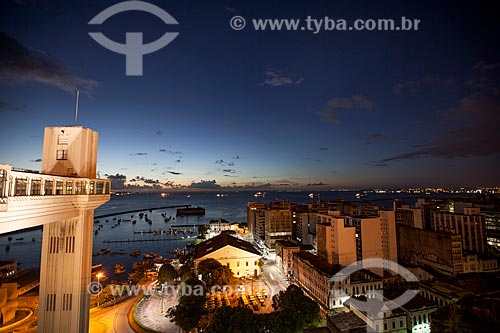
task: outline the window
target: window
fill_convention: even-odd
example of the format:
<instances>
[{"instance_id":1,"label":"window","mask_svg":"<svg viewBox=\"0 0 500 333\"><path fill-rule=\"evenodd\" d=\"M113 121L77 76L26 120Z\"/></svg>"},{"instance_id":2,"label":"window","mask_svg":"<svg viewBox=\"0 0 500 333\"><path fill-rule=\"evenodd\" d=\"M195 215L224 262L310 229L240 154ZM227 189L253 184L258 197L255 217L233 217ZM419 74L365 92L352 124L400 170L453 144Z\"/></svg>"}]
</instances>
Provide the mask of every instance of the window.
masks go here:
<instances>
[{"instance_id":1,"label":"window","mask_svg":"<svg viewBox=\"0 0 500 333\"><path fill-rule=\"evenodd\" d=\"M71 181L67 181L66 184L66 194L68 194L68 195L73 193L73 182Z\"/></svg>"},{"instance_id":2,"label":"window","mask_svg":"<svg viewBox=\"0 0 500 333\"><path fill-rule=\"evenodd\" d=\"M238 268L240 266L240 262L238 260L237 265Z\"/></svg>"},{"instance_id":3,"label":"window","mask_svg":"<svg viewBox=\"0 0 500 333\"><path fill-rule=\"evenodd\" d=\"M63 193L63 188L64 184L63 181L57 181L56 184L56 195L62 195Z\"/></svg>"},{"instance_id":4,"label":"window","mask_svg":"<svg viewBox=\"0 0 500 333\"><path fill-rule=\"evenodd\" d=\"M6 196L5 192L7 181L7 171L5 170L0 170L0 197L4 197Z\"/></svg>"},{"instance_id":5,"label":"window","mask_svg":"<svg viewBox=\"0 0 500 333\"><path fill-rule=\"evenodd\" d=\"M246 263L246 266L249 266L248 260Z\"/></svg>"},{"instance_id":6,"label":"window","mask_svg":"<svg viewBox=\"0 0 500 333\"><path fill-rule=\"evenodd\" d=\"M59 160L67 160L68 154L68 150L57 150L57 154L56 159Z\"/></svg>"},{"instance_id":7,"label":"window","mask_svg":"<svg viewBox=\"0 0 500 333\"><path fill-rule=\"evenodd\" d=\"M104 187L104 183L102 182L97 182L96 187L96 194L103 194Z\"/></svg>"},{"instance_id":8,"label":"window","mask_svg":"<svg viewBox=\"0 0 500 333\"><path fill-rule=\"evenodd\" d=\"M91 195L95 194L95 182L93 181L91 181L89 185L89 194L91 194Z\"/></svg>"},{"instance_id":9,"label":"window","mask_svg":"<svg viewBox=\"0 0 500 333\"><path fill-rule=\"evenodd\" d=\"M400 328L404 327L403 326L403 322L404 321L400 320Z\"/></svg>"},{"instance_id":10,"label":"window","mask_svg":"<svg viewBox=\"0 0 500 333\"><path fill-rule=\"evenodd\" d=\"M107 182L105 184L105 194L109 194L110 192L110 184L111 183Z\"/></svg>"},{"instance_id":11,"label":"window","mask_svg":"<svg viewBox=\"0 0 500 333\"><path fill-rule=\"evenodd\" d=\"M28 182L27 178L16 178L15 183L15 195L18 196L23 196L27 195L27 184Z\"/></svg>"},{"instance_id":12,"label":"window","mask_svg":"<svg viewBox=\"0 0 500 333\"><path fill-rule=\"evenodd\" d=\"M53 187L54 185L53 180L45 180L44 193L44 195L53 195Z\"/></svg>"},{"instance_id":13,"label":"window","mask_svg":"<svg viewBox=\"0 0 500 333\"><path fill-rule=\"evenodd\" d=\"M41 195L41 180L39 179L33 179L31 182L31 188L30 195L34 195L33 196L37 195Z\"/></svg>"},{"instance_id":14,"label":"window","mask_svg":"<svg viewBox=\"0 0 500 333\"><path fill-rule=\"evenodd\" d=\"M84 181L76 181L75 184L75 194L79 195L80 194L86 194L86 182Z\"/></svg>"}]
</instances>

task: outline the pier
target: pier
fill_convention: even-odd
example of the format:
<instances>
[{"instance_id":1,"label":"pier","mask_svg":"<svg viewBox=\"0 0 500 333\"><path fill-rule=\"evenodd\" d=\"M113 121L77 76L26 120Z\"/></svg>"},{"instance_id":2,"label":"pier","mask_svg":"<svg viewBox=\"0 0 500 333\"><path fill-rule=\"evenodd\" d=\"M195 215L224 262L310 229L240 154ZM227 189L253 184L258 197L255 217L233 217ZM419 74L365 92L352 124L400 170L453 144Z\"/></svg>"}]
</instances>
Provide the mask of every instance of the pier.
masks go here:
<instances>
[{"instance_id":1,"label":"pier","mask_svg":"<svg viewBox=\"0 0 500 333\"><path fill-rule=\"evenodd\" d=\"M179 240L194 241L196 240L196 237L189 238L183 237L185 238L163 238L143 239L132 239L112 240L106 240L102 242L105 243L110 244L129 243L155 242L166 241L175 241Z\"/></svg>"},{"instance_id":2,"label":"pier","mask_svg":"<svg viewBox=\"0 0 500 333\"><path fill-rule=\"evenodd\" d=\"M158 210L162 209L181 208L187 208L191 207L190 203L189 205L179 205L167 206L150 208L146 208L131 210L115 213L106 214L97 216L94 217L94 219L109 217L119 215L134 213L148 211Z\"/></svg>"}]
</instances>

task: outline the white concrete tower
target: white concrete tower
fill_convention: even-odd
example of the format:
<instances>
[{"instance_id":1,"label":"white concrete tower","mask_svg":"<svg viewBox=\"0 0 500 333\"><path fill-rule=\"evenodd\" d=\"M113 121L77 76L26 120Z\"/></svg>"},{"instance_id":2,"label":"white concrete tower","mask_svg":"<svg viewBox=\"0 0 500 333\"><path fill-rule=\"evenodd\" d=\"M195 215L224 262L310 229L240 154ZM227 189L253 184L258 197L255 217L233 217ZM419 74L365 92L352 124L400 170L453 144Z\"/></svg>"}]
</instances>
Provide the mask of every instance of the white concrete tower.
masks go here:
<instances>
[{"instance_id":1,"label":"white concrete tower","mask_svg":"<svg viewBox=\"0 0 500 333\"><path fill-rule=\"evenodd\" d=\"M109 182L92 181L96 176L98 132L79 126L73 127L45 127L42 161L42 174L65 176L65 181L55 181L53 193L57 195L71 196L71 207L65 206L63 210L72 209L72 217L62 219L44 225L41 261L38 332L49 333L58 332L87 333L89 329L89 295L87 290L90 280L92 256L94 209L109 200Z\"/></svg>"}]
</instances>

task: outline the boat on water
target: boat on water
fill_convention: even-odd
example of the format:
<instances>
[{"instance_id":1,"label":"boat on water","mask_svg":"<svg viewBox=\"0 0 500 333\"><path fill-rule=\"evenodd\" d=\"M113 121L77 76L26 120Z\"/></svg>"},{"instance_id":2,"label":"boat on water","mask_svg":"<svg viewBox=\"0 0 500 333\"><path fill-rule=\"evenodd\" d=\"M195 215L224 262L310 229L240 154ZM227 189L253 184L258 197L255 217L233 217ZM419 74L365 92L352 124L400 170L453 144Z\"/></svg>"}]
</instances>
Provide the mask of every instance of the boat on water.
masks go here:
<instances>
[{"instance_id":1,"label":"boat on water","mask_svg":"<svg viewBox=\"0 0 500 333\"><path fill-rule=\"evenodd\" d=\"M127 253L123 250L118 250L120 251L112 251L110 255L112 256L117 255L124 255Z\"/></svg>"},{"instance_id":2,"label":"boat on water","mask_svg":"<svg viewBox=\"0 0 500 333\"><path fill-rule=\"evenodd\" d=\"M178 216L195 215L202 216L200 215L205 215L205 209L201 207L188 207L186 208L181 208L177 209L176 215Z\"/></svg>"},{"instance_id":3,"label":"boat on water","mask_svg":"<svg viewBox=\"0 0 500 333\"><path fill-rule=\"evenodd\" d=\"M161 195L161 197L167 197L170 195L168 193L164 192L162 192Z\"/></svg>"},{"instance_id":4,"label":"boat on water","mask_svg":"<svg viewBox=\"0 0 500 333\"><path fill-rule=\"evenodd\" d=\"M254 194L254 197L265 197L266 193L267 192L259 192L261 191L257 192Z\"/></svg>"},{"instance_id":5,"label":"boat on water","mask_svg":"<svg viewBox=\"0 0 500 333\"><path fill-rule=\"evenodd\" d=\"M114 269L125 269L125 264L118 264L120 263L114 265Z\"/></svg>"},{"instance_id":6,"label":"boat on water","mask_svg":"<svg viewBox=\"0 0 500 333\"><path fill-rule=\"evenodd\" d=\"M137 250L132 252L131 251L130 256L136 257L140 256L142 252L140 251L142 250Z\"/></svg>"},{"instance_id":7,"label":"boat on water","mask_svg":"<svg viewBox=\"0 0 500 333\"><path fill-rule=\"evenodd\" d=\"M311 193L307 196L312 199L314 198L314 193Z\"/></svg>"}]
</instances>

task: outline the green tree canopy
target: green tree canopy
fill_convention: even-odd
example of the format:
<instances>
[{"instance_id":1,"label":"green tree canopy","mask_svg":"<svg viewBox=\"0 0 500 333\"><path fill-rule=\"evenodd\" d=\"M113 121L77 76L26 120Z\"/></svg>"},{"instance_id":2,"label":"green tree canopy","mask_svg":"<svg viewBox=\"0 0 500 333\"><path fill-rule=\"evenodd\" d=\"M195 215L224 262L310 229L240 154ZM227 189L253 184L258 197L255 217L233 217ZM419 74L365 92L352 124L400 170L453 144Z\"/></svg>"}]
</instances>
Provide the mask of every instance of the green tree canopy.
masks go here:
<instances>
[{"instance_id":1,"label":"green tree canopy","mask_svg":"<svg viewBox=\"0 0 500 333\"><path fill-rule=\"evenodd\" d=\"M259 333L257 322L256 323L257 318L250 309L242 307L229 307L226 306L219 308L215 311L206 331L208 333L230 332L249 333Z\"/></svg>"},{"instance_id":2,"label":"green tree canopy","mask_svg":"<svg viewBox=\"0 0 500 333\"><path fill-rule=\"evenodd\" d=\"M176 278L176 272L174 267L170 264L163 264L160 268L158 274L158 282L161 284L174 279Z\"/></svg>"},{"instance_id":3,"label":"green tree canopy","mask_svg":"<svg viewBox=\"0 0 500 333\"><path fill-rule=\"evenodd\" d=\"M221 263L214 259L209 258L202 261L198 264L198 273L202 275L202 278L209 287L215 285L222 286L228 284L232 276L232 272L229 267L221 265Z\"/></svg>"}]
</instances>

